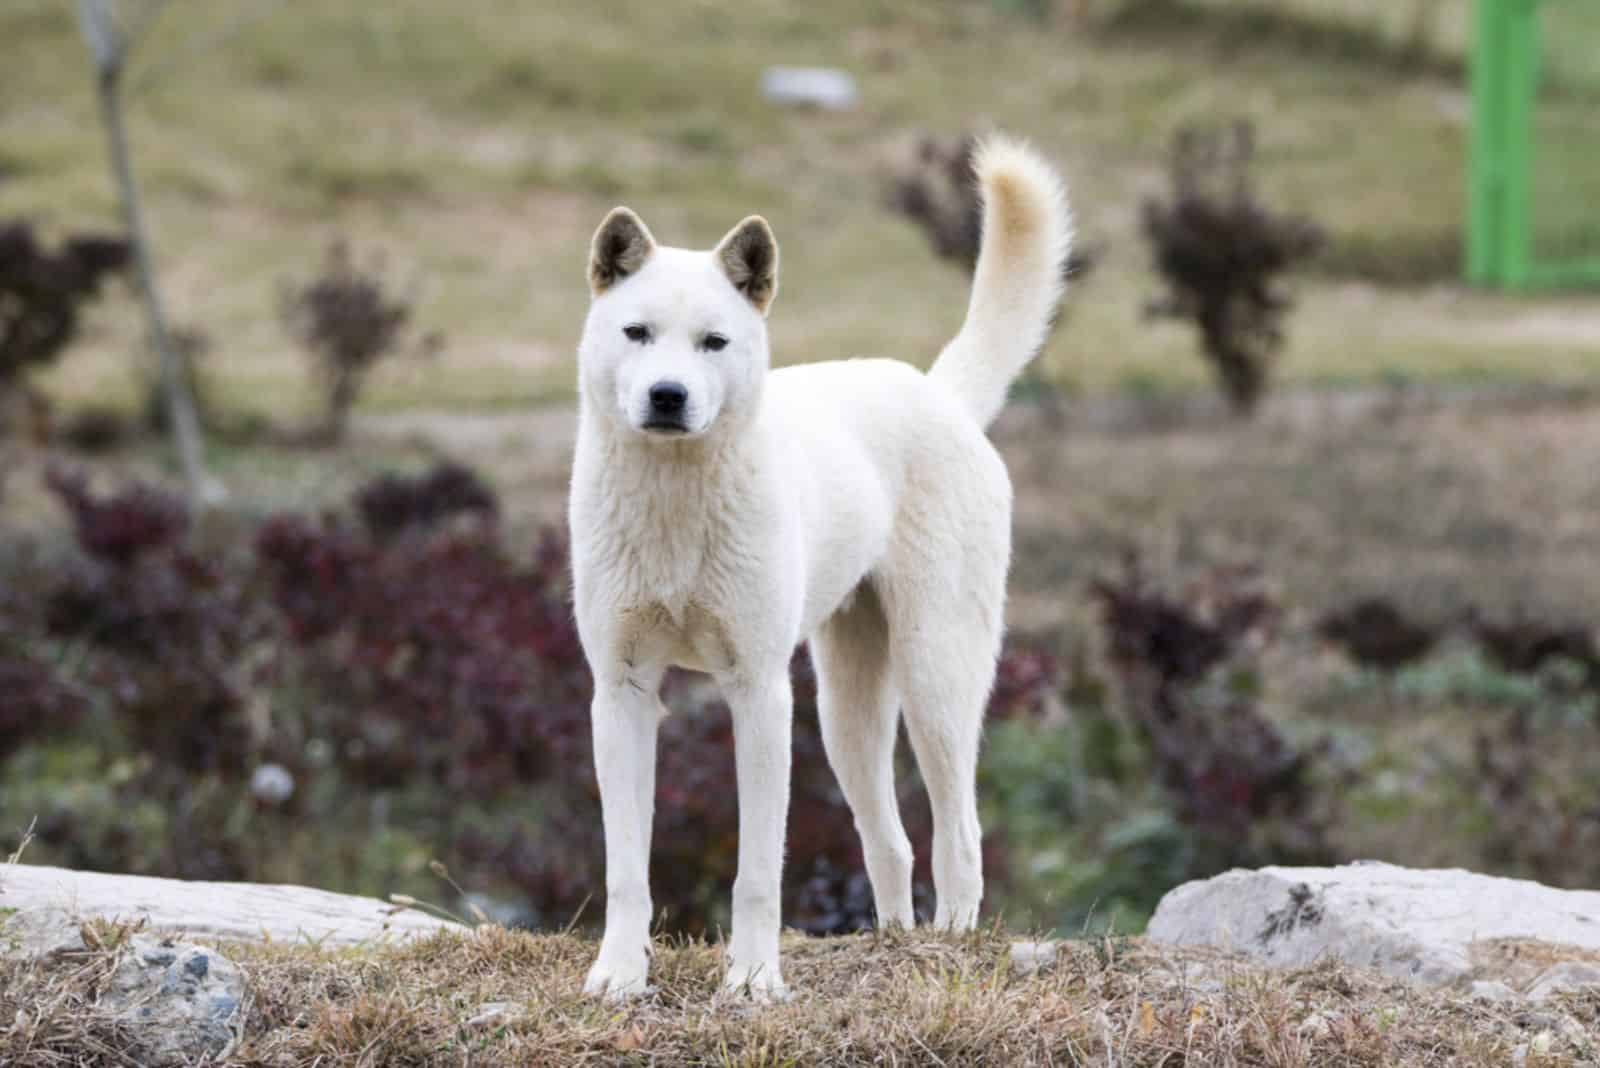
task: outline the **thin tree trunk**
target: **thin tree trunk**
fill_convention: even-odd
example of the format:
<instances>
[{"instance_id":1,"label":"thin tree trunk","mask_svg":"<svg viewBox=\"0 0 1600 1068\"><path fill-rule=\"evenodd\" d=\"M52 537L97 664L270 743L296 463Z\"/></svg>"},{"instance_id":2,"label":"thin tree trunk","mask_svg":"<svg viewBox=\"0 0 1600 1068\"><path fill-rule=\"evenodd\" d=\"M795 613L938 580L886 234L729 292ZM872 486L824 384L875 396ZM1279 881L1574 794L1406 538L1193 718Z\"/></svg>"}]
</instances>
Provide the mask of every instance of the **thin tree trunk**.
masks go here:
<instances>
[{"instance_id":1,"label":"thin tree trunk","mask_svg":"<svg viewBox=\"0 0 1600 1068\"><path fill-rule=\"evenodd\" d=\"M169 421L192 503L202 504L220 495L221 486L209 479L204 468L203 445L196 411L172 340L156 284L153 260L143 225L137 187L131 165L121 107L119 87L121 64L97 71L98 94L126 227L134 252L139 289L147 321L151 345L158 355L161 379L168 407Z\"/></svg>"}]
</instances>

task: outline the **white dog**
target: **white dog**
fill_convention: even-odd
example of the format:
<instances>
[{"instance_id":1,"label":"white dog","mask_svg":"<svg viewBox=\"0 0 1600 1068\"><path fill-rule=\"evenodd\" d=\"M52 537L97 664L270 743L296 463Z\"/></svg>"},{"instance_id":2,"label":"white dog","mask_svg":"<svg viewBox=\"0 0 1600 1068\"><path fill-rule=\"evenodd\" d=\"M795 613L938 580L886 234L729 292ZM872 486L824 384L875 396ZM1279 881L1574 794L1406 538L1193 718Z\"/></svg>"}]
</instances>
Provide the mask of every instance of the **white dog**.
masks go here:
<instances>
[{"instance_id":1,"label":"white dog","mask_svg":"<svg viewBox=\"0 0 1600 1068\"><path fill-rule=\"evenodd\" d=\"M981 724L1000 646L1010 543L1011 486L1003 461L984 435L1014 378L1040 348L1061 293L1071 223L1062 181L1042 159L1016 141L991 139L974 168L984 201L983 236L966 322L926 375L907 363L878 359L817 363L770 371L765 318L777 290L778 246L762 217L744 219L710 253L658 246L641 220L625 207L612 210L593 237L589 274L593 297L579 349L581 413L569 505L577 622L595 683L592 724L606 845L606 925L585 989L619 998L645 991L652 911L648 879L660 683L669 665L711 673L732 709L736 741L739 841L726 986L765 999L786 995L779 965L780 890L791 759L791 655L808 638L816 669L823 740L862 840L879 923L912 926L912 851L898 814L892 756L901 707L932 805L938 925L963 931L975 925L982 889L975 772Z\"/></svg>"}]
</instances>

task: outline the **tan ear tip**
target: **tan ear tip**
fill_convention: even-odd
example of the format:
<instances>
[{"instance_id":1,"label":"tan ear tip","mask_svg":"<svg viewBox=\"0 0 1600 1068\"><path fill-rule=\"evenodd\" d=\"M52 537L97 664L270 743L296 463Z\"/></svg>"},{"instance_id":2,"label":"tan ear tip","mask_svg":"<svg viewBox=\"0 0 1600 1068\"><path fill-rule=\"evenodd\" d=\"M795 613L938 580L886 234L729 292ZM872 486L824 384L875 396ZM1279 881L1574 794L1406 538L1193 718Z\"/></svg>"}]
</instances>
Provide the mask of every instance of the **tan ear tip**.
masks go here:
<instances>
[{"instance_id":1,"label":"tan ear tip","mask_svg":"<svg viewBox=\"0 0 1600 1068\"><path fill-rule=\"evenodd\" d=\"M746 217L733 227L719 244L719 248L732 247L735 241L742 245L753 239L771 246L775 252L778 243L774 230L766 218L756 213Z\"/></svg>"},{"instance_id":2,"label":"tan ear tip","mask_svg":"<svg viewBox=\"0 0 1600 1068\"><path fill-rule=\"evenodd\" d=\"M605 215L596 232L602 232L619 225L628 225L648 236L650 232L640 216L632 209L625 205L616 205Z\"/></svg>"}]
</instances>

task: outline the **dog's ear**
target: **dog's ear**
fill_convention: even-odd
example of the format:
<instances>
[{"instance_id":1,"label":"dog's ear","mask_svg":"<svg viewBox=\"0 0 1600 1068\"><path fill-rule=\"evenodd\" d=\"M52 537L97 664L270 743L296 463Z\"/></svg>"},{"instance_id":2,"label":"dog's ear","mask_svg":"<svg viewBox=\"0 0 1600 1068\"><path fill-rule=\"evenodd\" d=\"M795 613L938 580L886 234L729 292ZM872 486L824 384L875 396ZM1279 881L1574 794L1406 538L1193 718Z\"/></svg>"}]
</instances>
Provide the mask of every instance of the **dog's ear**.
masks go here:
<instances>
[{"instance_id":1,"label":"dog's ear","mask_svg":"<svg viewBox=\"0 0 1600 1068\"><path fill-rule=\"evenodd\" d=\"M656 247L654 239L641 219L628 208L619 206L609 213L598 228L592 241L588 274L592 295L598 296L643 266Z\"/></svg>"},{"instance_id":2,"label":"dog's ear","mask_svg":"<svg viewBox=\"0 0 1600 1068\"><path fill-rule=\"evenodd\" d=\"M779 251L776 240L766 220L759 216L750 216L733 228L716 247L714 253L721 268L732 283L762 315L766 314L777 292Z\"/></svg>"}]
</instances>

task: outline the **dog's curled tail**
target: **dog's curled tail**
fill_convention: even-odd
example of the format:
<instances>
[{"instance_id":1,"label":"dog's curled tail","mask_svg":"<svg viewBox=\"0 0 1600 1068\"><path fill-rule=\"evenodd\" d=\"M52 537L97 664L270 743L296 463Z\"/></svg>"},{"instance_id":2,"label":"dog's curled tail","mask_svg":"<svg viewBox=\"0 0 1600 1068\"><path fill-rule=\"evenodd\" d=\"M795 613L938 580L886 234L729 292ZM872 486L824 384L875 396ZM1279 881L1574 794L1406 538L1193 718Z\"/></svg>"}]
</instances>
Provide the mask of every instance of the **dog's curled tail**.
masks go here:
<instances>
[{"instance_id":1,"label":"dog's curled tail","mask_svg":"<svg viewBox=\"0 0 1600 1068\"><path fill-rule=\"evenodd\" d=\"M1071 246L1072 220L1064 182L1052 166L1023 142L995 135L981 143L974 157L974 169L983 204L982 235L966 321L932 366L928 376L957 393L982 426L987 426L1001 410L1010 384L1037 353L1045 339L1064 288L1064 269Z\"/></svg>"}]
</instances>

